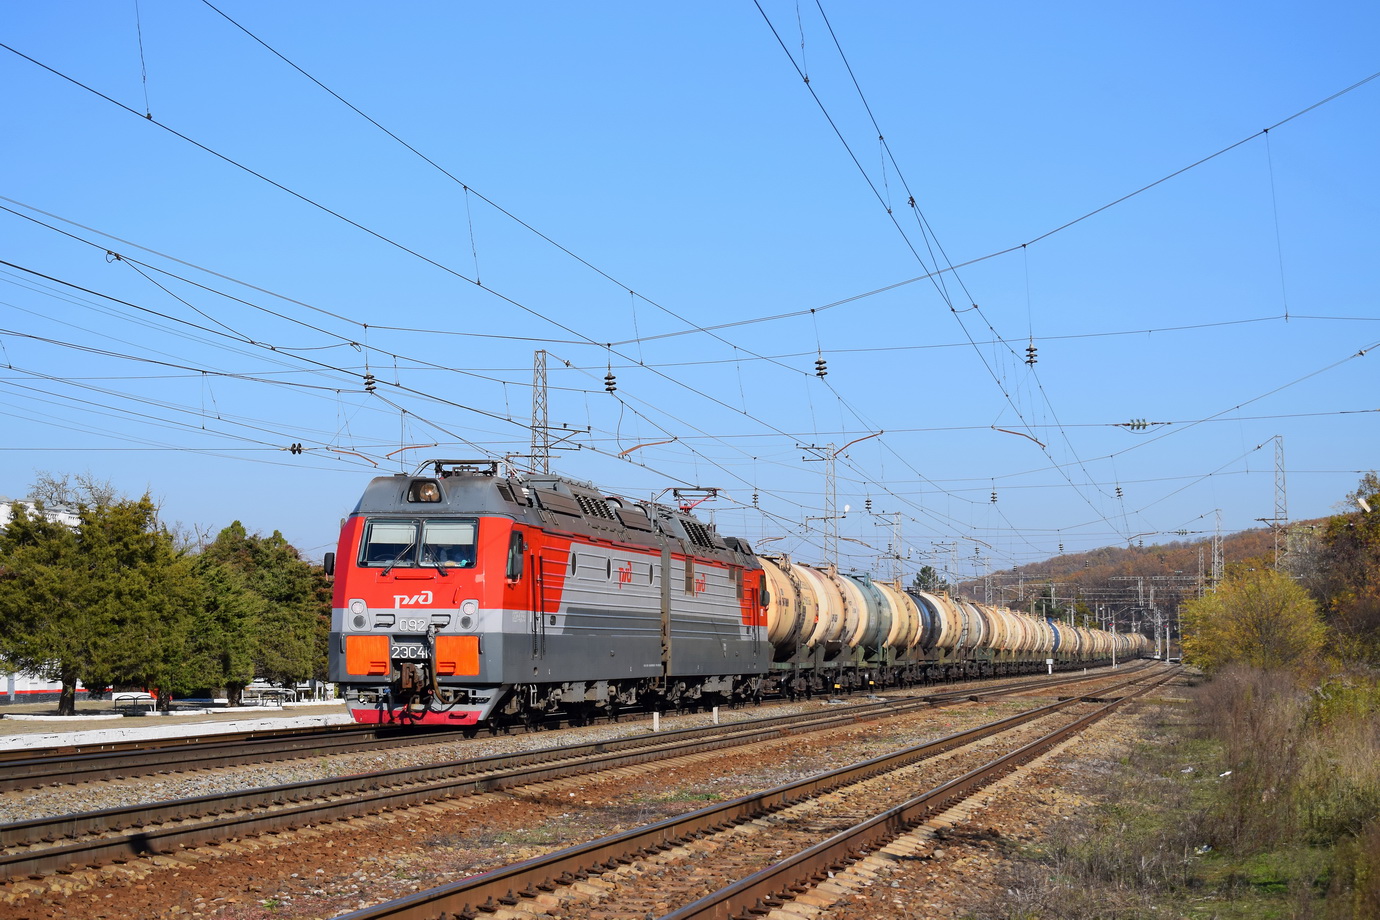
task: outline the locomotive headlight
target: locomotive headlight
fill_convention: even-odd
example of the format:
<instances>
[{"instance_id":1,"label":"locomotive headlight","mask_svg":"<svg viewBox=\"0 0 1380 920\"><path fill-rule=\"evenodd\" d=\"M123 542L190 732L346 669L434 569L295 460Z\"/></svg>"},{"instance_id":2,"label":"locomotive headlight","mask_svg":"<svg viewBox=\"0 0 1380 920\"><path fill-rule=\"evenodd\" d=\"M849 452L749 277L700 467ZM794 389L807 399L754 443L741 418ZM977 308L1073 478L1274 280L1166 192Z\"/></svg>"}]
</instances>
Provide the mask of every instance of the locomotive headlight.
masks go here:
<instances>
[{"instance_id":1,"label":"locomotive headlight","mask_svg":"<svg viewBox=\"0 0 1380 920\"><path fill-rule=\"evenodd\" d=\"M475 599L465 599L460 606L460 611L461 615L459 621L460 628L467 630L472 630L475 626L479 609L479 602Z\"/></svg>"},{"instance_id":2,"label":"locomotive headlight","mask_svg":"<svg viewBox=\"0 0 1380 920\"><path fill-rule=\"evenodd\" d=\"M347 609L351 616L351 623L354 629L359 630L364 630L367 626L367 603L364 599L355 598L348 602Z\"/></svg>"}]
</instances>

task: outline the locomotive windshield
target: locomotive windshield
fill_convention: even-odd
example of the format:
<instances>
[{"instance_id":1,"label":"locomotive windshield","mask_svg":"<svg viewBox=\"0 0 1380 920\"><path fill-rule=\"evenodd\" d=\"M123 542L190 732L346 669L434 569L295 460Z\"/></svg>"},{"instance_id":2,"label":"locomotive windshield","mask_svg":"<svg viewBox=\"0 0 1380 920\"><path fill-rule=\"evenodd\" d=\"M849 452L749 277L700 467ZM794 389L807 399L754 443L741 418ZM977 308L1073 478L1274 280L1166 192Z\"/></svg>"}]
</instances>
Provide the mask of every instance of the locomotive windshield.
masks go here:
<instances>
[{"instance_id":1,"label":"locomotive windshield","mask_svg":"<svg viewBox=\"0 0 1380 920\"><path fill-rule=\"evenodd\" d=\"M360 563L365 566L400 567L471 567L475 565L477 525L475 521L394 521L374 520L367 523L361 547Z\"/></svg>"}]
</instances>

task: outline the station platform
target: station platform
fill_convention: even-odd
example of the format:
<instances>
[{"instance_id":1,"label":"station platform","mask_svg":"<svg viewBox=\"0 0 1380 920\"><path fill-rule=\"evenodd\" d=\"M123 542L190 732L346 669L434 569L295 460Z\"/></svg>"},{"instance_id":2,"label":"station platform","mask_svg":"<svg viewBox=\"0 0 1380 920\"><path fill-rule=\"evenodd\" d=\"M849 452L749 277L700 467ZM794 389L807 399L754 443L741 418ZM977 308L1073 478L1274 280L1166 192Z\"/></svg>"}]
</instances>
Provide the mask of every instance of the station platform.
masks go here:
<instances>
[{"instance_id":1,"label":"station platform","mask_svg":"<svg viewBox=\"0 0 1380 920\"><path fill-rule=\"evenodd\" d=\"M53 704L25 704L0 707L0 744L7 749L57 747L61 746L258 730L308 727L351 723L351 718L342 700L231 708L183 709L166 714L145 711L115 712L110 701L83 702L74 716L57 716Z\"/></svg>"}]
</instances>

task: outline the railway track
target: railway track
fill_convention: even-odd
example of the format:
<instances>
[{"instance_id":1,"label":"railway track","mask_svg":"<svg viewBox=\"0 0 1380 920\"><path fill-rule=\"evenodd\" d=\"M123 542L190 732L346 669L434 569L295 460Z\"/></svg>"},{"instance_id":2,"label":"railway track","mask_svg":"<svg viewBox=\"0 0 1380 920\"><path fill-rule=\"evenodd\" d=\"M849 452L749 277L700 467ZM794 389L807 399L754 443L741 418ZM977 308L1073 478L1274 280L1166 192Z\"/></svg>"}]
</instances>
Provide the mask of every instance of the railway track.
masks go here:
<instances>
[{"instance_id":1,"label":"railway track","mask_svg":"<svg viewBox=\"0 0 1380 920\"><path fill-rule=\"evenodd\" d=\"M211 796L120 808L0 825L0 878L15 879L138 857L389 810L456 796L516 787L546 780L769 740L800 732L815 731L973 698L972 690L891 700L883 700L801 716L781 716L738 723L564 746L553 749L404 768L244 791L230 796ZM1038 688L1025 682L1012 685L983 687L982 698L1028 692ZM1087 675L1080 680L1107 679L1107 675Z\"/></svg>"},{"instance_id":2,"label":"railway track","mask_svg":"<svg viewBox=\"0 0 1380 920\"><path fill-rule=\"evenodd\" d=\"M479 917L528 917L550 910L562 915L643 916L675 920L738 920L766 915L916 825L1068 739L1126 702L1175 676L1164 672L1126 680L1122 697L1094 705L1073 697L974 729L647 826L344 915L338 920L472 920ZM952 751L948 779L916 796L908 791L926 784L916 765ZM973 746L1025 727L996 757L975 757ZM1060 710L1085 709L1050 731L1028 731Z\"/></svg>"},{"instance_id":3,"label":"railway track","mask_svg":"<svg viewBox=\"0 0 1380 920\"><path fill-rule=\"evenodd\" d=\"M118 742L68 748L50 748L11 752L0 760L0 792L162 774L231 767L370 750L387 750L458 740L465 736L458 730L419 732L389 727L344 725L319 727L309 730L291 729L238 732L136 742Z\"/></svg>"},{"instance_id":4,"label":"railway track","mask_svg":"<svg viewBox=\"0 0 1380 920\"><path fill-rule=\"evenodd\" d=\"M197 771L327 756L334 754L407 748L463 740L469 736L461 730L423 730L385 726L341 725L308 729L262 730L135 742L103 742L99 744L0 752L0 792L164 774ZM1059 678L991 683L978 683L921 694L935 706L954 699L979 698L1010 692L1019 687L1049 688L1078 683L1099 675L1064 675ZM646 720L645 716L627 716L628 721Z\"/></svg>"}]
</instances>

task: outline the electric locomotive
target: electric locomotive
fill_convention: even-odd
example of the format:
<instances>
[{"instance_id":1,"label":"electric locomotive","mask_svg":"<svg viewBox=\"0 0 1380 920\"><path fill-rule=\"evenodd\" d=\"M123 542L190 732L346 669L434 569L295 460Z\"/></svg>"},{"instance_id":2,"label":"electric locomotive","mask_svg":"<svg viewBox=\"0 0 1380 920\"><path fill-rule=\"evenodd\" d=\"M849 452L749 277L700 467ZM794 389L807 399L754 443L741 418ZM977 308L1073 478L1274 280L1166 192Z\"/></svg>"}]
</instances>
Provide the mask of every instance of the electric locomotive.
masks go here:
<instances>
[{"instance_id":1,"label":"electric locomotive","mask_svg":"<svg viewBox=\"0 0 1380 920\"><path fill-rule=\"evenodd\" d=\"M422 466L426 473L372 479L341 531L338 552L327 557L327 570L335 575L330 643L330 679L340 684L354 720L464 726L531 720L556 712L576 724L632 706L736 703L758 696L769 658L762 568L746 541L724 536L679 508L603 495L591 485L558 476L501 476L497 462L438 460Z\"/></svg>"}]
</instances>

